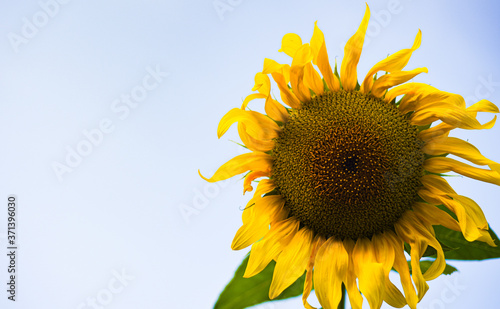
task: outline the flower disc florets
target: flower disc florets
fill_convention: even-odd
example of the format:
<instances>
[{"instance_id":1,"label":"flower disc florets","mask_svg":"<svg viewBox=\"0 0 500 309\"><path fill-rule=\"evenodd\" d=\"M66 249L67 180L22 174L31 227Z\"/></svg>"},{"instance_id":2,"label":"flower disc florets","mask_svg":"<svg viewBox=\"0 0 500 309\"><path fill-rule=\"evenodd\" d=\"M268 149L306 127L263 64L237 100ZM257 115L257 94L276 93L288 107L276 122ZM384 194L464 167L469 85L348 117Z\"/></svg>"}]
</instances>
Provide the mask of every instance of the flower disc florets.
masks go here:
<instances>
[{"instance_id":1,"label":"flower disc florets","mask_svg":"<svg viewBox=\"0 0 500 309\"><path fill-rule=\"evenodd\" d=\"M377 98L354 91L342 91L330 92L315 97L293 112L276 141L276 145L272 152L274 159L272 170L272 177L276 183L278 192L284 197L291 216L295 216L301 223L324 237L353 238L370 237L376 233L391 229L404 212L411 208L417 197L417 192L421 185L419 179L422 175L424 155L421 149L422 143L417 137L417 127L410 124L406 117L402 115L394 104L389 104Z\"/></svg>"}]
</instances>

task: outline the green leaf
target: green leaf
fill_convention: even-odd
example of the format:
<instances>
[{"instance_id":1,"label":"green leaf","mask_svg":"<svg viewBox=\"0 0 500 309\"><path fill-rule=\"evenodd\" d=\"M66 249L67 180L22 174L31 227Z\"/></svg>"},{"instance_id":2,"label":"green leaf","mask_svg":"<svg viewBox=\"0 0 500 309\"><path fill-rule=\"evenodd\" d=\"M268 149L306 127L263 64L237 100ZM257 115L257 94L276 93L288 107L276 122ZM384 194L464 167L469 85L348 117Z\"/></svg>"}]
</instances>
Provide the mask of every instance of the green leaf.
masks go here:
<instances>
[{"instance_id":1,"label":"green leaf","mask_svg":"<svg viewBox=\"0 0 500 309\"><path fill-rule=\"evenodd\" d=\"M271 301L268 296L275 264L274 260L262 271L258 274L250 278L242 278L248 262L249 257L247 256L243 261L236 271L233 278L221 293L213 309L241 309L256 305L265 302ZM305 274L289 287L279 296L274 300L290 298L302 295L305 278Z\"/></svg>"},{"instance_id":2,"label":"green leaf","mask_svg":"<svg viewBox=\"0 0 500 309\"><path fill-rule=\"evenodd\" d=\"M452 248L457 248L457 249L445 252L446 259L457 260L480 260L496 258L500 258L500 242L497 236L490 227L489 233L497 245L497 247L493 247L483 242L478 241L470 242L463 237L462 233L451 230L441 226L434 226L435 233L440 242Z\"/></svg>"},{"instance_id":3,"label":"green leaf","mask_svg":"<svg viewBox=\"0 0 500 309\"><path fill-rule=\"evenodd\" d=\"M420 261L420 266L422 273L425 273L431 265L432 265L433 261L426 260L424 261ZM450 265L446 264L445 268L443 272L444 275L449 275L453 273L458 270L456 268ZM410 274L412 270L412 269L410 260L409 262L408 260L408 265L410 269Z\"/></svg>"}]
</instances>

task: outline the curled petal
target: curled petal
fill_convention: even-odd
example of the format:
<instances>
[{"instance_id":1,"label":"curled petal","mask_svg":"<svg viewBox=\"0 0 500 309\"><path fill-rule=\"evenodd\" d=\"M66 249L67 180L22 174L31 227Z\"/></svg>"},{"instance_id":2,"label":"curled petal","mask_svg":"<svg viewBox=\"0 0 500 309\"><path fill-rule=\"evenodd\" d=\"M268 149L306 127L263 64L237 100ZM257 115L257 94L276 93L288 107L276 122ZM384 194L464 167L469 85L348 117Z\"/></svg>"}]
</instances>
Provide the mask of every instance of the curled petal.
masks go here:
<instances>
[{"instance_id":1,"label":"curled petal","mask_svg":"<svg viewBox=\"0 0 500 309\"><path fill-rule=\"evenodd\" d=\"M262 98L266 99L265 104L265 108L266 114L274 120L279 121L285 123L288 119L288 114L285 107L272 98L270 94L271 87L271 83L269 77L265 74L261 73L257 73L255 77L255 85L252 89L253 91L257 90L259 93L252 94L246 97L242 105L241 109L245 110L249 102L253 100Z\"/></svg>"},{"instance_id":2,"label":"curled petal","mask_svg":"<svg viewBox=\"0 0 500 309\"><path fill-rule=\"evenodd\" d=\"M260 72L255 75L254 81L255 79L255 84L253 88L252 87L252 91L257 91L261 94L268 96L270 92L271 88L270 78L265 74Z\"/></svg>"},{"instance_id":3,"label":"curled petal","mask_svg":"<svg viewBox=\"0 0 500 309\"><path fill-rule=\"evenodd\" d=\"M274 140L261 140L254 138L247 133L246 125L244 123L240 122L239 124L238 122L238 133L243 144L249 149L253 151L262 152L266 152L271 150L274 148L275 144Z\"/></svg>"},{"instance_id":4,"label":"curled petal","mask_svg":"<svg viewBox=\"0 0 500 309\"><path fill-rule=\"evenodd\" d=\"M394 247L390 243L386 236L382 234L377 234L372 237L372 241L374 245L374 249L377 262L382 264L383 269L385 278L385 290L384 299L387 303L393 307L400 308L404 307L407 304L404 296L394 284L390 281L389 274L394 265L395 257Z\"/></svg>"},{"instance_id":5,"label":"curled petal","mask_svg":"<svg viewBox=\"0 0 500 309\"><path fill-rule=\"evenodd\" d=\"M452 137L446 137L442 138L437 138L433 139L424 145L422 151L428 154L437 156L449 153L457 156L467 160L475 164L480 165L487 165L493 170L500 172L500 164L488 159L482 155L476 147L469 143L460 139Z\"/></svg>"},{"instance_id":6,"label":"curled petal","mask_svg":"<svg viewBox=\"0 0 500 309\"><path fill-rule=\"evenodd\" d=\"M390 102L398 96L403 95L407 95L411 97L418 95L425 95L425 94L439 91L438 89L426 84L411 82L413 83L408 83L395 87L388 91L384 98L385 102Z\"/></svg>"},{"instance_id":7,"label":"curled petal","mask_svg":"<svg viewBox=\"0 0 500 309\"><path fill-rule=\"evenodd\" d=\"M411 71L400 71L385 75L382 76L373 83L372 92L373 95L378 98L382 97L387 89L405 82L411 79L417 75L421 73L426 73L428 72L427 68L418 68Z\"/></svg>"},{"instance_id":8,"label":"curled petal","mask_svg":"<svg viewBox=\"0 0 500 309\"><path fill-rule=\"evenodd\" d=\"M490 101L484 99L479 101L467 108L468 111L473 112L481 112L498 113L500 112L498 107Z\"/></svg>"},{"instance_id":9,"label":"curled petal","mask_svg":"<svg viewBox=\"0 0 500 309\"><path fill-rule=\"evenodd\" d=\"M244 110L245 110L250 101L261 98L266 98L267 96L263 94L259 93L255 93L247 96L242 104L241 109Z\"/></svg>"},{"instance_id":10,"label":"curled petal","mask_svg":"<svg viewBox=\"0 0 500 309\"><path fill-rule=\"evenodd\" d=\"M415 39L413 46L409 49L405 49L401 50L381 61L371 68L364 80L360 90L365 93L371 91L373 83L373 75L379 71L391 72L400 71L406 66L413 52L420 47L421 39L421 31L419 30Z\"/></svg>"},{"instance_id":11,"label":"curled petal","mask_svg":"<svg viewBox=\"0 0 500 309\"><path fill-rule=\"evenodd\" d=\"M435 206L430 204L422 203L418 202L414 203L412 207L415 214L420 220L428 225L440 225L452 230L457 231L461 231L460 227L457 221L450 216L449 214Z\"/></svg>"},{"instance_id":12,"label":"curled petal","mask_svg":"<svg viewBox=\"0 0 500 309\"><path fill-rule=\"evenodd\" d=\"M467 177L486 182L498 185L500 185L500 175L498 172L490 170L486 170L470 166L466 164L450 158L442 157L434 157L424 161L424 168L429 171L435 173L445 173L453 171Z\"/></svg>"},{"instance_id":13,"label":"curled petal","mask_svg":"<svg viewBox=\"0 0 500 309\"><path fill-rule=\"evenodd\" d=\"M433 138L443 137L447 137L450 131L456 128L456 126L449 124L445 123L441 123L433 127L419 132L419 138L424 141L427 141ZM465 109L471 118L476 118L478 112L483 112L498 113L499 111L497 106L490 102L486 100L480 100L480 101ZM496 121L496 115L492 120L482 126L481 129L489 129L493 127ZM470 129L469 127L464 129Z\"/></svg>"},{"instance_id":14,"label":"curled petal","mask_svg":"<svg viewBox=\"0 0 500 309\"><path fill-rule=\"evenodd\" d=\"M270 172L268 171L253 171L255 172L251 172L246 175L244 181L244 190L243 194L244 194L253 190L253 188L251 184L255 179L262 177L268 177L270 176Z\"/></svg>"},{"instance_id":15,"label":"curled petal","mask_svg":"<svg viewBox=\"0 0 500 309\"><path fill-rule=\"evenodd\" d=\"M240 122L246 125L246 130L249 135L257 139L264 140L270 140L277 137L281 129L279 127L272 119L260 113L253 111L248 111L236 108L229 111L226 115L224 115L219 124L217 132L219 138L224 135L232 124L236 122Z\"/></svg>"},{"instance_id":16,"label":"curled petal","mask_svg":"<svg viewBox=\"0 0 500 309\"><path fill-rule=\"evenodd\" d=\"M428 289L428 285L425 281L434 279L443 273L446 263L444 257L444 253L441 246L433 234L433 230L428 230L427 227L422 224L412 212L406 212L395 225L395 229L398 236L400 237L411 246L411 255L412 277L417 288L419 301L423 297ZM420 266L420 260L423 254L429 245L433 247L437 252L437 258L423 275Z\"/></svg>"},{"instance_id":17,"label":"curled petal","mask_svg":"<svg viewBox=\"0 0 500 309\"><path fill-rule=\"evenodd\" d=\"M205 180L209 182L215 182L227 179L232 177L243 173L247 171L270 171L272 163L272 157L265 153L253 152L240 155L233 158L221 166L215 173L211 178L205 178L199 171L199 175Z\"/></svg>"},{"instance_id":18,"label":"curled petal","mask_svg":"<svg viewBox=\"0 0 500 309\"><path fill-rule=\"evenodd\" d=\"M457 217L460 229L465 239L471 242L476 240L485 242L492 246L496 246L493 241L487 230L487 224L481 210L478 211L479 206L475 205L470 205L471 200L465 197L454 194L450 197L433 193L428 190L420 190L419 195L426 201L432 204L439 205L441 204L445 206L454 213ZM450 227L448 228L455 229Z\"/></svg>"},{"instance_id":19,"label":"curled petal","mask_svg":"<svg viewBox=\"0 0 500 309\"><path fill-rule=\"evenodd\" d=\"M399 273L401 282L404 292L407 304L412 309L416 309L418 298L416 293L415 288L412 282L408 265L404 252L404 242L396 235L391 231L389 232L385 232L383 233L387 238L394 249L395 255L394 265L394 269Z\"/></svg>"},{"instance_id":20,"label":"curled petal","mask_svg":"<svg viewBox=\"0 0 500 309\"><path fill-rule=\"evenodd\" d=\"M464 109L448 104L443 103L439 106L426 108L421 110L415 111L410 118L410 123L416 125L428 125L435 121L440 120L457 128L470 129L487 129L492 127L492 121L485 124L481 125L478 120Z\"/></svg>"},{"instance_id":21,"label":"curled petal","mask_svg":"<svg viewBox=\"0 0 500 309\"><path fill-rule=\"evenodd\" d=\"M287 33L282 39L282 43L281 48L279 51L284 53L293 58L298 49L302 46L302 41L299 35L292 33Z\"/></svg>"}]
</instances>

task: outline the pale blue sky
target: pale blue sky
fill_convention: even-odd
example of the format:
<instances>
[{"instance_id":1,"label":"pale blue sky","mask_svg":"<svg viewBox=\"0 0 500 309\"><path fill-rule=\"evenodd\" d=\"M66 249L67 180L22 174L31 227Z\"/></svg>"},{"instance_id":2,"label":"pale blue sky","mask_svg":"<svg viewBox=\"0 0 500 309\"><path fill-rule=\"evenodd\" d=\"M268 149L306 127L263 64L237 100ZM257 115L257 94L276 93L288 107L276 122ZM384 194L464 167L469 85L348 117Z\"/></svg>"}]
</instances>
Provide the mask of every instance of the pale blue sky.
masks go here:
<instances>
[{"instance_id":1,"label":"pale blue sky","mask_svg":"<svg viewBox=\"0 0 500 309\"><path fill-rule=\"evenodd\" d=\"M315 20L325 34L330 59L343 59L343 43L356 31L364 11L364 1L248 1L242 0L152 1L60 1L50 0L13 2L0 0L0 143L2 147L0 198L15 193L19 201L19 272L18 301L14 305L0 292L0 308L91 308L92 299L105 308L210 308L248 250L233 252L230 248L232 239L241 222L241 210L249 196L242 197L242 182L235 178L223 184L209 185L197 176L197 169L209 175L225 161L242 151L228 140L238 140L234 127L219 141L216 136L216 127L222 115L251 93L255 73L261 70L264 57L284 62L289 58L278 52L283 34L293 31L309 41ZM374 63L397 50L410 47L419 28L423 34L422 46L413 56L407 68L427 67L430 72L415 79L447 91L462 94L470 105L474 100L488 99L500 105L499 6L496 2L384 0L368 1L373 16L357 74L362 77ZM434 280L420 308L491 308L495 306L500 274L500 260L481 262L449 262L460 268L460 273ZM463 178L454 178L451 183L457 191L476 200L482 207L492 227L500 232L499 187ZM460 131L454 135L469 140L491 159L500 162L500 125L488 131ZM302 308L300 298L256 307L264 309ZM0 211L0 253L4 251L6 212ZM3 252L0 256L0 283L6 280L6 257ZM183 217L180 208L197 206L203 209L188 217ZM217 11L213 4L226 4L227 11ZM80 159L71 152L84 153Z\"/></svg>"}]
</instances>

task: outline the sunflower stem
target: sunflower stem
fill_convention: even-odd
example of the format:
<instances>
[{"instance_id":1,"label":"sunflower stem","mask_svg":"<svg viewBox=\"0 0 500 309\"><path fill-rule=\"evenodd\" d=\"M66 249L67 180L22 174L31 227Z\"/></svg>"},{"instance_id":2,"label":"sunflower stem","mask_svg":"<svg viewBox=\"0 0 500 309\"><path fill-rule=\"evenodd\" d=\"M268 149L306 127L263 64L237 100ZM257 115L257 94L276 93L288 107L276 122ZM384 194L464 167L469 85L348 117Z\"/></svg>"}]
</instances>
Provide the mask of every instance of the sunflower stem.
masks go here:
<instances>
[{"instance_id":1,"label":"sunflower stem","mask_svg":"<svg viewBox=\"0 0 500 309\"><path fill-rule=\"evenodd\" d=\"M338 309L345 309L346 290L344 285L342 282L342 297L338 307Z\"/></svg>"}]
</instances>

